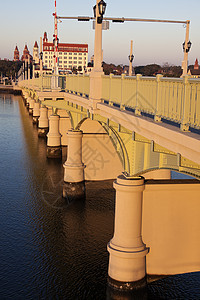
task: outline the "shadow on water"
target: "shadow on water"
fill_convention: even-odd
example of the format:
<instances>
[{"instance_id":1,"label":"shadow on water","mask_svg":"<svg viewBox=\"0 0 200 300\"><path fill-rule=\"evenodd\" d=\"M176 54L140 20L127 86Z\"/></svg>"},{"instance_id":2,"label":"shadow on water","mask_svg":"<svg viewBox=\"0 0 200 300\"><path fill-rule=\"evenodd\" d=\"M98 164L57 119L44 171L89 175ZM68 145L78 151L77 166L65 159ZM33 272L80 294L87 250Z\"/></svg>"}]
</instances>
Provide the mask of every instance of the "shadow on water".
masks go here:
<instances>
[{"instance_id":1,"label":"shadow on water","mask_svg":"<svg viewBox=\"0 0 200 300\"><path fill-rule=\"evenodd\" d=\"M1 207L0 215L1 225L0 261L0 299L81 299L113 300L118 299L200 299L196 297L199 292L199 273L172 276L150 283L145 290L123 294L119 291L111 290L107 285L108 255L106 247L113 234L114 214L114 199L115 195L111 180L100 182L86 182L86 196L78 201L67 202L62 196L63 182L63 162L58 160L50 160L46 158L46 141L38 138L37 127L32 125L32 119L29 115L21 98L8 95L0 99L0 122L1 128L0 141L2 149L2 159L1 164L3 172L0 173L1 191L0 189Z\"/></svg>"}]
</instances>

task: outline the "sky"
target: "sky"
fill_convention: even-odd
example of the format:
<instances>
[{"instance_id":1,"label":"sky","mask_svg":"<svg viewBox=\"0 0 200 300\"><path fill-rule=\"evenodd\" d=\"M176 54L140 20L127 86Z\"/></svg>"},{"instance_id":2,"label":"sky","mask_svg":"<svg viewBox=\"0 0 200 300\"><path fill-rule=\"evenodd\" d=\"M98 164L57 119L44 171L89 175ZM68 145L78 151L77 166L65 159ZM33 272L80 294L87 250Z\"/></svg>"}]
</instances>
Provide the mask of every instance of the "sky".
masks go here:
<instances>
[{"instance_id":1,"label":"sky","mask_svg":"<svg viewBox=\"0 0 200 300\"><path fill-rule=\"evenodd\" d=\"M121 64L128 64L128 56L130 52L130 44L133 39L133 50L134 58L133 65L137 66L155 63L162 65L168 63L171 65L181 65L183 58L183 53L182 44L185 38L185 29L183 24L156 23L136 22L127 22L123 23L110 23L110 29L103 32L103 60L108 63ZM0 0L0 59L8 58L12 60L15 47L17 45L21 56L26 43L32 55L34 42L40 43L40 36L47 32L49 41L53 40L54 22L52 13L54 12L54 0ZM190 38L192 45L189 55L189 64L194 64L196 58L200 59L200 36L199 32L200 26L200 0L145 0L141 1L129 0L104 0L107 4L105 16L110 17L144 18L153 19L181 20L182 21L190 20ZM94 31L92 28L92 21L88 22L79 22L75 20L63 20L58 26L58 34L60 42L73 43L87 43L89 46L89 59L94 52ZM57 12L58 16L93 16L93 11L92 7L96 4L96 0L57 0Z\"/></svg>"}]
</instances>

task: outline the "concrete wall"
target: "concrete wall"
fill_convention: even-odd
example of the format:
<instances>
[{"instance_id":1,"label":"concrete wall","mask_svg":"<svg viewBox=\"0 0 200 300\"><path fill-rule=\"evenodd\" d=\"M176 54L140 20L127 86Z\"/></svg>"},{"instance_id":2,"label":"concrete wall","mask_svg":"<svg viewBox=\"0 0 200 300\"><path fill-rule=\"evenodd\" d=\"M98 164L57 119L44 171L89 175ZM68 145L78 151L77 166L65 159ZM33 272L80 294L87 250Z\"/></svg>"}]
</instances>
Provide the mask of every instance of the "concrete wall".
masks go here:
<instances>
[{"instance_id":1,"label":"concrete wall","mask_svg":"<svg viewBox=\"0 0 200 300\"><path fill-rule=\"evenodd\" d=\"M150 251L146 258L147 264L147 274L175 274L196 271L200 271L200 181L190 180L191 184L185 183L188 181L182 180L175 180L171 181L171 185L168 181L162 181L160 180L153 184L154 181L147 181L144 192L143 205L143 240L150 249ZM176 184L175 182L180 182Z\"/></svg>"},{"instance_id":2,"label":"concrete wall","mask_svg":"<svg viewBox=\"0 0 200 300\"><path fill-rule=\"evenodd\" d=\"M97 121L93 121L88 118L81 126L81 130L83 131L82 154L83 154L82 158L83 162L86 166L85 171L85 180L101 180L114 179L123 171L123 167L118 155L110 139L110 138L102 127Z\"/></svg>"}]
</instances>

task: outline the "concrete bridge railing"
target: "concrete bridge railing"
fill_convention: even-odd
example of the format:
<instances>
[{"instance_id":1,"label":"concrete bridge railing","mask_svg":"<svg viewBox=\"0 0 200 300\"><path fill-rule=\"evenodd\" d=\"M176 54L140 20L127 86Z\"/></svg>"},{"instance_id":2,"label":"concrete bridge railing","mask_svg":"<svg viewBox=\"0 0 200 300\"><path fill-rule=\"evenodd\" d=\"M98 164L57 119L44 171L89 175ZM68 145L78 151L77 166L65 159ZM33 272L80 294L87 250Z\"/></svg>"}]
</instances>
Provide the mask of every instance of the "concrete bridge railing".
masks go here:
<instances>
[{"instance_id":1,"label":"concrete bridge railing","mask_svg":"<svg viewBox=\"0 0 200 300\"><path fill-rule=\"evenodd\" d=\"M143 113L149 114L153 116L155 121L161 121L163 118L174 122L180 124L181 130L186 131L191 127L198 129L200 128L200 79L193 79L186 76L183 78L165 78L161 75L157 75L156 77L145 77L138 75L130 77L124 75L120 76L113 76L112 74L109 76L102 75L102 87L101 100L110 104L118 106L122 109L130 109L134 111L137 116ZM60 89L66 92L75 94L85 98L89 98L90 92L90 79L89 75L72 75L66 75L58 76L58 84ZM42 91L51 90L52 75L46 75L33 79L20 82L20 85Z\"/></svg>"},{"instance_id":2,"label":"concrete bridge railing","mask_svg":"<svg viewBox=\"0 0 200 300\"><path fill-rule=\"evenodd\" d=\"M73 93L87 98L89 97L90 84L90 80L89 75L77 75L69 74L67 75L61 75L57 76L58 78L58 87L63 91L65 91L69 93ZM18 85L25 87L30 88L41 91L51 91L52 87L52 75L45 75L38 78L22 81Z\"/></svg>"},{"instance_id":3,"label":"concrete bridge railing","mask_svg":"<svg viewBox=\"0 0 200 300\"><path fill-rule=\"evenodd\" d=\"M109 76L103 76L102 99L107 101L111 104L117 104L123 109L124 107L134 109L136 114L147 113L154 116L155 121L161 121L162 118L181 124L181 130L188 130L189 126L195 128L200 128L200 80L196 79L190 79L188 76L183 78L165 78L158 74L156 77L142 77L140 74L135 77L115 76L111 75Z\"/></svg>"}]
</instances>

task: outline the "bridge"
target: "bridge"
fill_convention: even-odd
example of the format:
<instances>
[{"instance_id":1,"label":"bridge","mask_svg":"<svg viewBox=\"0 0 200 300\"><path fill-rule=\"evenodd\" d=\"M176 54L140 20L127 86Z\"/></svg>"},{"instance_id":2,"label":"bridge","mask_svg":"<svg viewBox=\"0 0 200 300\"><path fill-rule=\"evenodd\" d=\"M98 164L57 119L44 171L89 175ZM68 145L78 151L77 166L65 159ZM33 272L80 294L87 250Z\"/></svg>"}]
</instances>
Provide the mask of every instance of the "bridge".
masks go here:
<instances>
[{"instance_id":1,"label":"bridge","mask_svg":"<svg viewBox=\"0 0 200 300\"><path fill-rule=\"evenodd\" d=\"M115 234L107 248L110 254L109 275L111 285L126 288L126 282L140 282L145 277L146 267L148 274L174 274L199 270L200 266L198 248L199 223L197 215L199 204L200 185L198 180L175 181L170 179L170 170L174 170L182 173L189 174L199 179L200 175L200 142L198 133L200 121L200 81L186 76L182 78L165 78L160 75L150 78L139 75L131 77L127 76L109 76L101 75L100 88L95 89L94 80L88 75L68 75L57 77L58 85L57 90L52 90L52 76L44 76L19 82L29 113L33 115L33 122L38 123L38 135L47 135L47 157L61 157L61 148L68 147L67 159L64 165L64 179L63 196L67 198L74 196L81 196L84 192L84 180L101 180L117 178L114 184L116 191ZM150 245L150 254L145 244ZM147 254L147 265L145 268L145 258Z\"/></svg>"},{"instance_id":2,"label":"bridge","mask_svg":"<svg viewBox=\"0 0 200 300\"><path fill-rule=\"evenodd\" d=\"M200 81L187 76L187 59L189 48L189 21L183 22L186 26L186 39L184 45L184 51L183 78L165 78L160 75L155 77L131 76L105 76L102 67L102 22L105 9L105 2L97 0L95 8L95 31L94 68L90 74L60 76L55 63L53 75L45 76L41 73L39 78L30 78L30 69L25 77L23 72L17 85L21 88L25 103L33 120L38 126L38 135L42 137L47 136L47 158L61 157L63 151L67 146L67 159L64 164L64 173L63 196L68 199L83 196L85 192L84 180L98 180L115 179L114 186L116 193L115 218L114 235L107 247L109 254L109 284L113 287L121 289L130 289L144 286L146 281L146 274L159 274L166 275L196 271L200 271L199 248L199 240L200 225L199 221L200 167ZM194 176L195 180L172 180L170 176L171 169L176 171ZM55 50L57 47L57 15L55 10Z\"/></svg>"}]
</instances>

